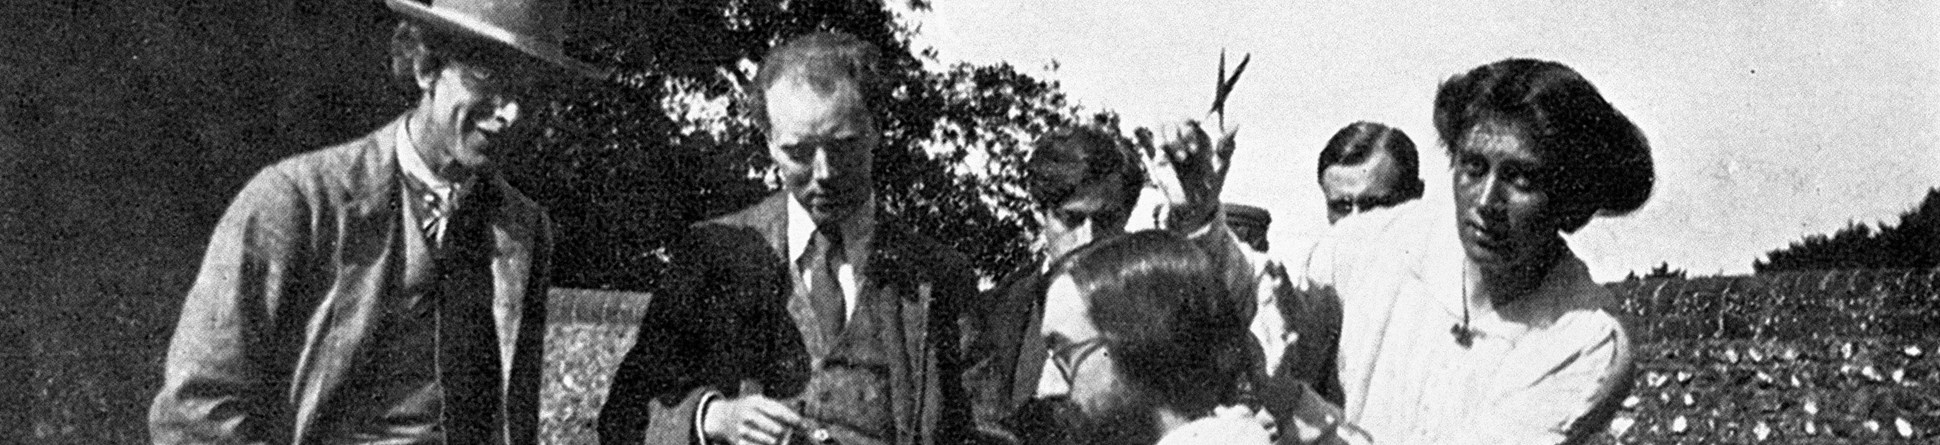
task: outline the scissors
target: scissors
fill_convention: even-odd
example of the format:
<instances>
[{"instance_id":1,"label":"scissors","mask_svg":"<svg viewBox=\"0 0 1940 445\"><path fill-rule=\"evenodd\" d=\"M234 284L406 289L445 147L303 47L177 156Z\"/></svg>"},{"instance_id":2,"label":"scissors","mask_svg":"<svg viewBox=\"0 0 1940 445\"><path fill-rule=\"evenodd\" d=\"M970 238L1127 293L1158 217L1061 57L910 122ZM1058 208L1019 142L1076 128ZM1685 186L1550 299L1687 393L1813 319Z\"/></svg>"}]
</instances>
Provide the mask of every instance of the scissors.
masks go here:
<instances>
[{"instance_id":1,"label":"scissors","mask_svg":"<svg viewBox=\"0 0 1940 445\"><path fill-rule=\"evenodd\" d=\"M1231 92L1250 61L1250 53L1245 54L1229 78L1226 73L1226 54L1222 48L1218 74L1216 81L1215 99L1208 114L1218 114L1220 127L1225 129L1224 120L1224 110L1226 102Z\"/></svg>"}]
</instances>

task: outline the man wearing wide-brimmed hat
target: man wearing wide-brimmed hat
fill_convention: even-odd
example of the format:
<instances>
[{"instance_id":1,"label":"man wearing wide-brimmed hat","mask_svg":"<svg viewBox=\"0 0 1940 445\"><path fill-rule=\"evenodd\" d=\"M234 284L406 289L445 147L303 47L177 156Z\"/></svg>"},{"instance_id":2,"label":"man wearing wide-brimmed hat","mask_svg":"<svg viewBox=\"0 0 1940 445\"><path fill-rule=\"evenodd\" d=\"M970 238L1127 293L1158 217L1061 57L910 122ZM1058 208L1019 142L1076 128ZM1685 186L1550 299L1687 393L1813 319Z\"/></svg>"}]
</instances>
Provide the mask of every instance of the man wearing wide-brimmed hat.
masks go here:
<instances>
[{"instance_id":1,"label":"man wearing wide-brimmed hat","mask_svg":"<svg viewBox=\"0 0 1940 445\"><path fill-rule=\"evenodd\" d=\"M415 107L364 138L288 158L262 170L240 192L217 226L183 310L167 356L165 382L149 411L154 443L249 443L520 444L535 443L551 230L545 211L501 179L493 162L515 147L522 109L539 79L569 75L600 77L598 70L563 55L553 9L539 0L387 0L388 6L404 16L391 41L392 75L420 91Z\"/></svg>"}]
</instances>

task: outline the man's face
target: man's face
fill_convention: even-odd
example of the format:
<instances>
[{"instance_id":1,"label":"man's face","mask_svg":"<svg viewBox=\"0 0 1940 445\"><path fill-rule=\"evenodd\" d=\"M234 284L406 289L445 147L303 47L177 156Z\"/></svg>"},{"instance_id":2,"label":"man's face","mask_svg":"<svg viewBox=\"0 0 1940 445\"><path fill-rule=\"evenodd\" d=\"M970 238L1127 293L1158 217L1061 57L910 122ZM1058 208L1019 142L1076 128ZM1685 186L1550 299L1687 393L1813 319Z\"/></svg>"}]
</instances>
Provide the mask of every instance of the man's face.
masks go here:
<instances>
[{"instance_id":1,"label":"man's face","mask_svg":"<svg viewBox=\"0 0 1940 445\"><path fill-rule=\"evenodd\" d=\"M770 126L768 138L770 153L778 167L784 188L803 206L818 225L842 221L868 202L872 184L872 151L878 143L879 136L854 84L842 83L828 91L819 92L796 76L786 76L764 93Z\"/></svg>"},{"instance_id":2,"label":"man's face","mask_svg":"<svg viewBox=\"0 0 1940 445\"><path fill-rule=\"evenodd\" d=\"M1473 128L1452 151L1454 195L1458 214L1458 233L1467 257L1487 271L1500 272L1512 267L1528 267L1546 259L1546 253L1558 239L1558 230L1545 214L1552 200L1542 188L1545 164L1525 137L1511 128L1493 123L1484 123Z\"/></svg>"},{"instance_id":3,"label":"man's face","mask_svg":"<svg viewBox=\"0 0 1940 445\"><path fill-rule=\"evenodd\" d=\"M1103 213L1119 211L1124 199L1124 185L1115 174L1103 178L1099 178L1080 186L1056 208L1039 210L1039 219L1047 244L1046 248L1053 257L1072 251L1102 236L1123 231L1123 221L1108 221L1101 219Z\"/></svg>"},{"instance_id":4,"label":"man's face","mask_svg":"<svg viewBox=\"0 0 1940 445\"><path fill-rule=\"evenodd\" d=\"M531 74L532 68L522 64L494 62L459 61L453 60L434 70L420 71L418 80L426 95L421 104L423 128L412 128L413 136L430 147L419 147L432 152L429 161L436 163L453 163L469 169L489 168L498 153L496 149L505 144L520 121L521 102L536 83Z\"/></svg>"},{"instance_id":5,"label":"man's face","mask_svg":"<svg viewBox=\"0 0 1940 445\"><path fill-rule=\"evenodd\" d=\"M1090 318L1088 302L1075 283L1067 274L1053 280L1047 288L1044 322L1041 328L1052 364L1057 368L1065 386L1062 395L1055 390L1041 396L1067 396L1089 415L1110 411L1126 401L1126 388L1118 375L1110 353L1104 344L1102 334Z\"/></svg>"},{"instance_id":6,"label":"man's face","mask_svg":"<svg viewBox=\"0 0 1940 445\"><path fill-rule=\"evenodd\" d=\"M1110 350L1090 316L1087 300L1073 280L1068 275L1055 278L1047 288L1045 320L1041 328L1051 364L1057 371L1059 380L1040 386L1039 398L1062 401L1076 407L1077 419L1063 419L1074 443L1095 444L1152 443L1159 437L1159 429L1150 406L1146 406L1119 373Z\"/></svg>"},{"instance_id":7,"label":"man's face","mask_svg":"<svg viewBox=\"0 0 1940 445\"><path fill-rule=\"evenodd\" d=\"M1336 223L1344 217L1376 208L1390 207L1406 200L1399 192L1403 178L1396 162L1386 151L1376 149L1361 163L1350 165L1333 165L1322 172L1321 187L1325 197L1330 225Z\"/></svg>"}]
</instances>

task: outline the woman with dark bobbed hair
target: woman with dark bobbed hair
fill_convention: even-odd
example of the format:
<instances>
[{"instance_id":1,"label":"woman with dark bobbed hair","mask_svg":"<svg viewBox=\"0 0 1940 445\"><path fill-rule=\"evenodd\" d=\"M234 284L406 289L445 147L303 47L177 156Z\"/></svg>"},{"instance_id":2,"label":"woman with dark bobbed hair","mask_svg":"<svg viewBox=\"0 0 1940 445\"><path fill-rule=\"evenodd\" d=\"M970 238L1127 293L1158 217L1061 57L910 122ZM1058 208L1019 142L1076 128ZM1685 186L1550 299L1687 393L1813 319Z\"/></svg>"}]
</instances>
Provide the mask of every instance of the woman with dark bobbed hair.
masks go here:
<instances>
[{"instance_id":1,"label":"woman with dark bobbed hair","mask_svg":"<svg viewBox=\"0 0 1940 445\"><path fill-rule=\"evenodd\" d=\"M1626 330L1610 310L1615 297L1595 282L1561 235L1577 231L1597 215L1621 215L1639 208L1649 197L1654 179L1650 150L1642 133L1580 74L1556 62L1511 58L1482 66L1443 82L1435 100L1435 126L1451 160L1453 208L1436 206L1449 201L1423 200L1345 220L1309 256L1305 274L1313 287L1334 289L1344 304L1339 362L1348 421L1364 429L1376 443L1555 443L1579 441L1604 428L1628 385L1632 364Z\"/></svg>"}]
</instances>

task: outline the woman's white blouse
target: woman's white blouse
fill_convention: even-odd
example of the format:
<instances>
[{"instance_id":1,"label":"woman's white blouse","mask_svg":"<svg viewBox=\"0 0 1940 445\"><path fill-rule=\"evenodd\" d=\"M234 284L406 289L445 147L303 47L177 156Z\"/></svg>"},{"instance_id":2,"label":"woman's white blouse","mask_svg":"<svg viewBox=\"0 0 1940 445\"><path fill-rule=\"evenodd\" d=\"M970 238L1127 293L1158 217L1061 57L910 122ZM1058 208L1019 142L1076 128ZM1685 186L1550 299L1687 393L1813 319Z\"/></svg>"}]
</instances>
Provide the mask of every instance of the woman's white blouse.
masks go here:
<instances>
[{"instance_id":1,"label":"woman's white blouse","mask_svg":"<svg viewBox=\"0 0 1940 445\"><path fill-rule=\"evenodd\" d=\"M1609 309L1615 304L1612 293L1592 281L1582 261L1566 251L1532 294L1503 308L1477 303L1464 314L1464 296L1476 297L1475 276L1456 236L1453 206L1426 204L1419 200L1393 208L1349 216L1307 251L1303 269L1299 257L1289 258L1299 288L1334 287L1342 301L1343 315L1339 362L1347 421L1367 431L1375 444L1464 444L1557 443L1564 440L1576 420L1595 408L1604 407L1630 376L1630 348L1622 325ZM1465 321L1474 339L1469 346L1460 345L1453 330Z\"/></svg>"}]
</instances>

